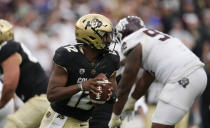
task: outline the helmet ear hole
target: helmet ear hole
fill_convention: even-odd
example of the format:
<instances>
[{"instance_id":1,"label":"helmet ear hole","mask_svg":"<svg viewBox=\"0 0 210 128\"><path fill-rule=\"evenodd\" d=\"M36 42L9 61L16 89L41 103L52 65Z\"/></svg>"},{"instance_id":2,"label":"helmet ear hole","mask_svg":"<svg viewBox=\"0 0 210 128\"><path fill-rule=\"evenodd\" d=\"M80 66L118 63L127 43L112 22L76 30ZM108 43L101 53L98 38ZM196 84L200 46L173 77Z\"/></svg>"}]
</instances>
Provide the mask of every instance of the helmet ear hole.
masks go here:
<instances>
[{"instance_id":1,"label":"helmet ear hole","mask_svg":"<svg viewBox=\"0 0 210 128\"><path fill-rule=\"evenodd\" d=\"M89 38L91 38L93 40L97 39L96 38L92 36L89 36Z\"/></svg>"}]
</instances>

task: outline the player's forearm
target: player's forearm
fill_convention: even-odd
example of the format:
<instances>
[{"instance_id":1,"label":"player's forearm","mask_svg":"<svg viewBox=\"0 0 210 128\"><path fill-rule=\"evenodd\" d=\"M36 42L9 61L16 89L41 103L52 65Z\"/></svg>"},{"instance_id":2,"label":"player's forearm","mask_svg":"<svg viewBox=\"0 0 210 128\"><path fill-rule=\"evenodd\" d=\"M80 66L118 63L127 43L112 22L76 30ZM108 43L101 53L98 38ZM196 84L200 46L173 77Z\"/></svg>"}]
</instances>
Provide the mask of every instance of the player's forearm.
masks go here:
<instances>
[{"instance_id":1,"label":"player's forearm","mask_svg":"<svg viewBox=\"0 0 210 128\"><path fill-rule=\"evenodd\" d=\"M120 115L126 102L132 86L135 80L135 77L131 76L133 75L129 73L131 72L128 72L128 70L125 70L120 82L117 88L117 95L118 101L115 103L114 108L114 112L116 115Z\"/></svg>"},{"instance_id":2,"label":"player's forearm","mask_svg":"<svg viewBox=\"0 0 210 128\"><path fill-rule=\"evenodd\" d=\"M114 104L113 111L116 115L120 115L127 100L128 96L129 95L124 95L118 98L116 103Z\"/></svg>"},{"instance_id":3,"label":"player's forearm","mask_svg":"<svg viewBox=\"0 0 210 128\"><path fill-rule=\"evenodd\" d=\"M137 79L136 86L133 93L132 92L132 97L137 100L138 99L144 95L150 86L152 82L153 82L155 78L146 72L144 72L142 76L138 81Z\"/></svg>"},{"instance_id":4,"label":"player's forearm","mask_svg":"<svg viewBox=\"0 0 210 128\"><path fill-rule=\"evenodd\" d=\"M127 100L131 87L127 85L128 86L124 86L120 84L118 85L117 96L117 101L114 105L114 112L116 115L120 115Z\"/></svg>"},{"instance_id":5,"label":"player's forearm","mask_svg":"<svg viewBox=\"0 0 210 128\"><path fill-rule=\"evenodd\" d=\"M47 97L49 101L61 100L67 98L68 98L77 93L80 91L76 83L75 85L73 85L66 87L62 87L58 86L50 89L48 87L47 93Z\"/></svg>"},{"instance_id":6,"label":"player's forearm","mask_svg":"<svg viewBox=\"0 0 210 128\"><path fill-rule=\"evenodd\" d=\"M142 84L138 83L140 84L137 83L135 88L132 94L132 97L137 100L138 99L144 95L148 89L149 87L149 85Z\"/></svg>"},{"instance_id":7,"label":"player's forearm","mask_svg":"<svg viewBox=\"0 0 210 128\"><path fill-rule=\"evenodd\" d=\"M142 88L140 89L135 89L131 96L135 99L138 100L140 98L146 93L147 89L146 88Z\"/></svg>"},{"instance_id":8,"label":"player's forearm","mask_svg":"<svg viewBox=\"0 0 210 128\"><path fill-rule=\"evenodd\" d=\"M4 107L10 100L12 98L13 98L15 91L15 89L12 89L4 87L3 89L1 98L0 103L0 108Z\"/></svg>"}]
</instances>

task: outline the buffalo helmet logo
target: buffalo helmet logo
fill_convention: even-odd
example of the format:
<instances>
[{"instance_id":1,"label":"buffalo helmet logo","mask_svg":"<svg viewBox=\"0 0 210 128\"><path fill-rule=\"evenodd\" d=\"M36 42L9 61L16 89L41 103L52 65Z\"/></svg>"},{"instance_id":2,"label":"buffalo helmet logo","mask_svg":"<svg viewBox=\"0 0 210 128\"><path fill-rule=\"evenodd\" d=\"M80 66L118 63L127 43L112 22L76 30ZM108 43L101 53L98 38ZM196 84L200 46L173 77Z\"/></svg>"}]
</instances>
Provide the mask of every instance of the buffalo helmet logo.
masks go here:
<instances>
[{"instance_id":1,"label":"buffalo helmet logo","mask_svg":"<svg viewBox=\"0 0 210 128\"><path fill-rule=\"evenodd\" d=\"M79 69L79 72L81 75L85 73L85 69L81 68L83 69Z\"/></svg>"},{"instance_id":2,"label":"buffalo helmet logo","mask_svg":"<svg viewBox=\"0 0 210 128\"><path fill-rule=\"evenodd\" d=\"M93 29L100 28L102 26L102 22L98 19L96 19L96 18L92 20L87 22L86 26L85 27L86 30L89 26L90 27Z\"/></svg>"}]
</instances>

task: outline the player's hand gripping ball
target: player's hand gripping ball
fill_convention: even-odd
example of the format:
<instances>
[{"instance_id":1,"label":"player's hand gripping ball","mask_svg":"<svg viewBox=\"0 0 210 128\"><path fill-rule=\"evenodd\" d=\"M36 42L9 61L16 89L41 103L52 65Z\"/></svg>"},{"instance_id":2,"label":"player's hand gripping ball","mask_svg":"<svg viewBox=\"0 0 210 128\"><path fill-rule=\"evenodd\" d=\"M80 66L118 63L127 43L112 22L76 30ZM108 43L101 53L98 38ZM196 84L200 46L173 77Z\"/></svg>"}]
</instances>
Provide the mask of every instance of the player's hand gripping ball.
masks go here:
<instances>
[{"instance_id":1,"label":"player's hand gripping ball","mask_svg":"<svg viewBox=\"0 0 210 128\"><path fill-rule=\"evenodd\" d=\"M97 104L103 104L108 100L109 100L112 94L112 89L111 82L109 82L107 76L106 78L105 74L101 73L99 74L95 77L100 79L100 80L96 82L98 82L97 89L101 92L99 92L95 94L90 91L90 94L89 94L91 102Z\"/></svg>"}]
</instances>

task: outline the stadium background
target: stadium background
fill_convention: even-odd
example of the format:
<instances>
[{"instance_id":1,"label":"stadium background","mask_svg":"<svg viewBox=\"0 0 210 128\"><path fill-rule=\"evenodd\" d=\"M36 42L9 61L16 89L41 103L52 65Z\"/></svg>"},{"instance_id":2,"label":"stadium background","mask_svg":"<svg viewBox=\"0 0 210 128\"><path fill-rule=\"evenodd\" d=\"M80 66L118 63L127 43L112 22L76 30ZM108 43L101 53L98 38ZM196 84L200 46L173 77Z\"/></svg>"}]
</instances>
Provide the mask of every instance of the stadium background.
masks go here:
<instances>
[{"instance_id":1,"label":"stadium background","mask_svg":"<svg viewBox=\"0 0 210 128\"><path fill-rule=\"evenodd\" d=\"M210 71L210 0L0 0L0 18L5 19L14 24L15 39L23 43L31 50L33 55L38 58L47 73L50 74L52 57L56 48L62 45L70 43L75 43L74 24L77 19L83 15L90 13L100 13L110 18L115 25L120 18L130 15L136 15L142 18L147 26L170 34L182 40L206 65L206 70L209 75ZM210 120L210 90L208 85L206 90L202 96L195 104L189 114L189 119L186 127L190 127L194 126L202 128L210 128L209 122ZM186 128L183 124L180 128ZM148 106L152 105L155 103L149 103Z\"/></svg>"}]
</instances>

